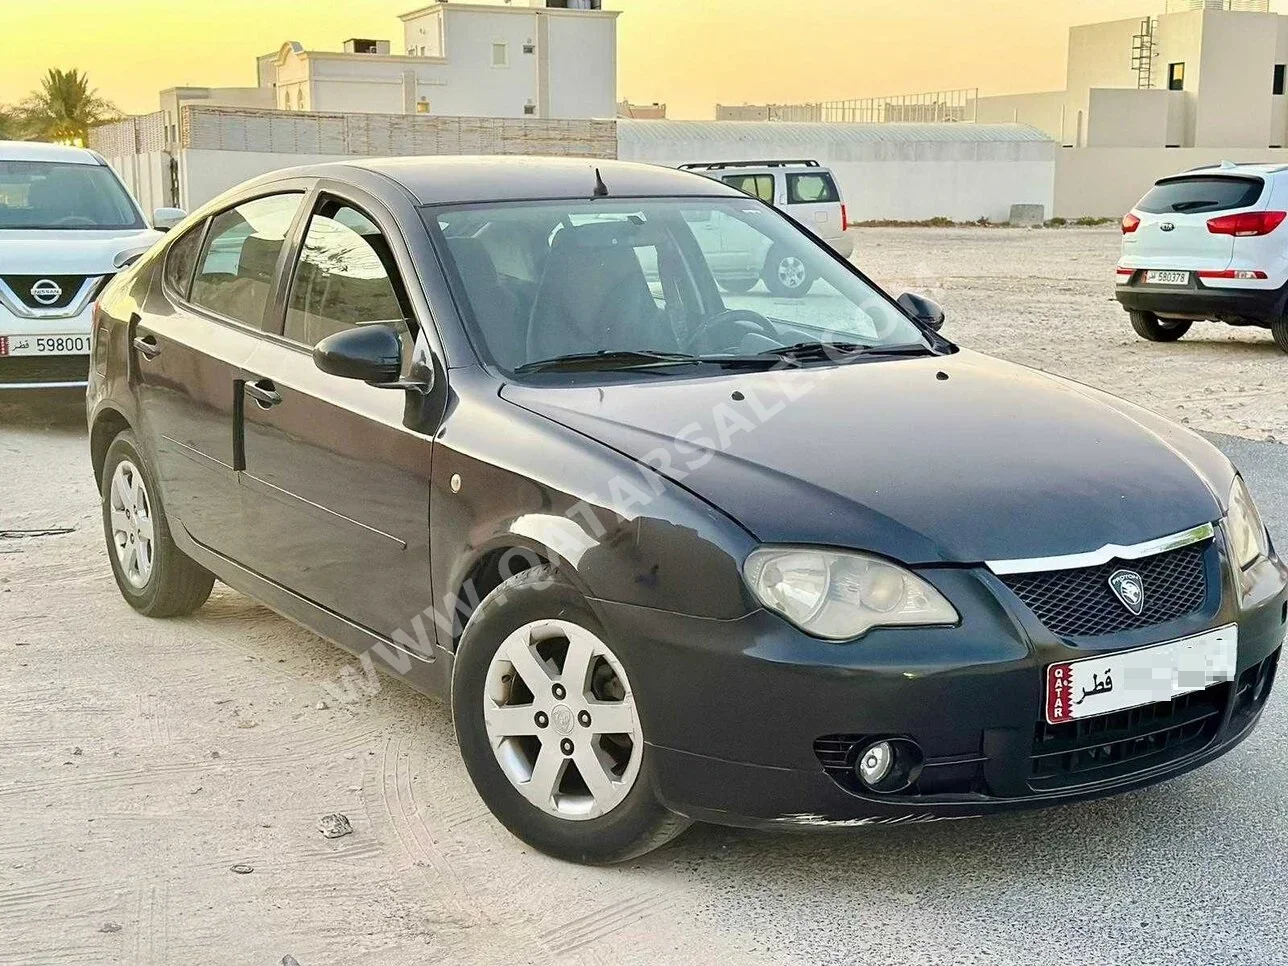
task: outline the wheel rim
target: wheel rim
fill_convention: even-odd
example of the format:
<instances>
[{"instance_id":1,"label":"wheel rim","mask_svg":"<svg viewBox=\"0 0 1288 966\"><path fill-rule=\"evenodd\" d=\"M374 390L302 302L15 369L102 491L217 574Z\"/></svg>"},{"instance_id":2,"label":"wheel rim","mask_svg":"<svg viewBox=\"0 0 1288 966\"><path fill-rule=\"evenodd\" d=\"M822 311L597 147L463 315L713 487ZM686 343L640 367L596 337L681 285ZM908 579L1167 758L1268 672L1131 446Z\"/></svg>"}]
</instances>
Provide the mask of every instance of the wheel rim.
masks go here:
<instances>
[{"instance_id":1,"label":"wheel rim","mask_svg":"<svg viewBox=\"0 0 1288 966\"><path fill-rule=\"evenodd\" d=\"M806 269L802 260L795 256L787 256L780 260L777 269L777 277L781 284L787 288L794 289L802 285L806 276Z\"/></svg>"},{"instance_id":2,"label":"wheel rim","mask_svg":"<svg viewBox=\"0 0 1288 966\"><path fill-rule=\"evenodd\" d=\"M115 469L109 490L109 506L113 546L123 575L131 586L141 590L148 584L154 565L154 526L150 500L142 475L132 462L123 459Z\"/></svg>"},{"instance_id":3,"label":"wheel rim","mask_svg":"<svg viewBox=\"0 0 1288 966\"><path fill-rule=\"evenodd\" d=\"M586 628L568 621L547 620L528 623L507 636L489 664L482 709L490 745L503 772L524 798L547 814L566 820L587 820L607 814L628 795L638 776L644 741L635 702L624 668L606 644Z\"/></svg>"}]
</instances>

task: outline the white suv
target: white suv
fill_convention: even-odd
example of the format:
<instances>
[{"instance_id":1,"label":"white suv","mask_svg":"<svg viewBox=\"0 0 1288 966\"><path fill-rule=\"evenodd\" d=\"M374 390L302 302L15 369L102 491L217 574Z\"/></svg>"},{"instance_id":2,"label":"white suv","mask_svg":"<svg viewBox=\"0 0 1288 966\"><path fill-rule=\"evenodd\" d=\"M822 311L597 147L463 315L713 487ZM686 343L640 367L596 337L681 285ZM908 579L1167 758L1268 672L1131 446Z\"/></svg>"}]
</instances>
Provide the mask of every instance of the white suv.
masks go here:
<instances>
[{"instance_id":1,"label":"white suv","mask_svg":"<svg viewBox=\"0 0 1288 966\"><path fill-rule=\"evenodd\" d=\"M1219 163L1160 180L1122 220L1122 252L1117 271L1116 297L1129 312L1134 331L1149 341L1168 342L1181 338L1196 319L1270 328L1279 347L1288 352L1288 321L1285 317L1285 300L1288 295L1288 226L1281 227L1288 216L1288 165Z\"/></svg>"},{"instance_id":2,"label":"white suv","mask_svg":"<svg viewBox=\"0 0 1288 966\"><path fill-rule=\"evenodd\" d=\"M848 233L846 207L832 172L813 160L774 160L695 163L680 166L682 170L689 170L720 181L776 207L835 249L844 258L849 258L855 248L852 234ZM733 218L713 218L692 226L723 289L737 293L748 292L761 280L772 294L782 297L804 297L816 279L802 260L789 253L765 249L764 236Z\"/></svg>"},{"instance_id":3,"label":"white suv","mask_svg":"<svg viewBox=\"0 0 1288 966\"><path fill-rule=\"evenodd\" d=\"M104 159L92 151L41 143L0 141L0 388L65 388L85 386L88 374L93 300L109 278L148 249L162 234L147 225L136 203ZM183 211L163 207L154 212L154 225L163 231L183 218Z\"/></svg>"}]
</instances>

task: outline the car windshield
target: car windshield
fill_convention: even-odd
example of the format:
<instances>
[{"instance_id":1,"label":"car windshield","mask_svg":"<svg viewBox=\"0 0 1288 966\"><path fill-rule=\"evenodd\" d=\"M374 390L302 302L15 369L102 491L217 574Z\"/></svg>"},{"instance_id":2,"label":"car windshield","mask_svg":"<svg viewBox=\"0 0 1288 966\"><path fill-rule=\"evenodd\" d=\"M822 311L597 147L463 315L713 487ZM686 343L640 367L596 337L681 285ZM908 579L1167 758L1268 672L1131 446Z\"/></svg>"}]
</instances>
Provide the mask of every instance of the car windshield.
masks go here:
<instances>
[{"instance_id":1,"label":"car windshield","mask_svg":"<svg viewBox=\"0 0 1288 966\"><path fill-rule=\"evenodd\" d=\"M124 229L145 227L136 208L121 184L109 168L102 165L60 162L0 160L0 229Z\"/></svg>"},{"instance_id":2,"label":"car windshield","mask_svg":"<svg viewBox=\"0 0 1288 966\"><path fill-rule=\"evenodd\" d=\"M529 202L427 209L425 217L450 268L456 294L476 343L502 369L513 372L567 364L582 369L666 368L671 366L830 361L837 356L810 350L838 346L849 352L876 355L933 351L923 332L888 298L773 209L734 197Z\"/></svg>"}]
</instances>

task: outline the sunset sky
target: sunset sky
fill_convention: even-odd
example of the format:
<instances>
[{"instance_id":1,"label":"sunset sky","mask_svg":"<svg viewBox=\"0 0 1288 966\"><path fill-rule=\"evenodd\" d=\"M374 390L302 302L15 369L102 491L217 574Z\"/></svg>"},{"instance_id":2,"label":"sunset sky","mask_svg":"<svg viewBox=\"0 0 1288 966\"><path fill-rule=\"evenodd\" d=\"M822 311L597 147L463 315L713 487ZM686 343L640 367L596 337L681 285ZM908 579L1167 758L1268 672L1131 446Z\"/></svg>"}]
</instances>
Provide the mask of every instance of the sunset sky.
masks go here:
<instances>
[{"instance_id":1,"label":"sunset sky","mask_svg":"<svg viewBox=\"0 0 1288 966\"><path fill-rule=\"evenodd\" d=\"M619 95L638 101L665 101L675 118L710 118L715 103L821 100L976 86L987 94L1062 88L1068 25L1157 13L1166 0L606 0L606 6L624 11L619 21ZM0 104L21 99L47 67L82 68L102 93L129 114L156 111L158 90L179 85L225 86L254 84L253 58L293 39L310 49L337 50L346 37L390 38L398 49L402 26L395 16L423 4L413 0L0 0L4 20L0 77ZM1288 0L1278 0L1271 7L1288 11Z\"/></svg>"}]
</instances>

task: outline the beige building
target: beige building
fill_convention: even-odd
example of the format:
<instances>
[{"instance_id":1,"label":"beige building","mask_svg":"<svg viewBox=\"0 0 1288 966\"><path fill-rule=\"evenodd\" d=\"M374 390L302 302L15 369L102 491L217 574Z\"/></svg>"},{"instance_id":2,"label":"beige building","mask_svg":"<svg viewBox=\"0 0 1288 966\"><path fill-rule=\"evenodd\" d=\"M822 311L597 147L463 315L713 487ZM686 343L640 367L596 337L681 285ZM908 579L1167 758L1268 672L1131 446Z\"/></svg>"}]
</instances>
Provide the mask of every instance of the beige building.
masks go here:
<instances>
[{"instance_id":1,"label":"beige building","mask_svg":"<svg viewBox=\"0 0 1288 966\"><path fill-rule=\"evenodd\" d=\"M1065 90L978 98L973 114L979 121L1025 123L1041 128L1067 147L1233 148L1276 149L1288 143L1288 94L1285 89L1285 72L1288 61L1288 17L1270 13L1265 0L1172 0L1167 12L1154 16L1073 27L1069 33L1067 73Z\"/></svg>"}]
</instances>

